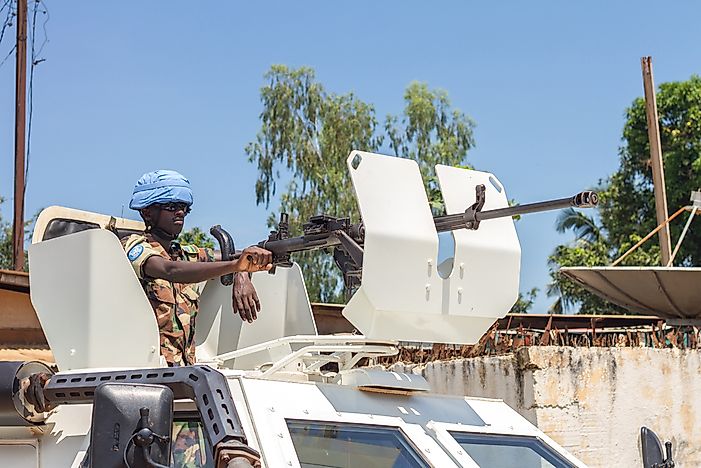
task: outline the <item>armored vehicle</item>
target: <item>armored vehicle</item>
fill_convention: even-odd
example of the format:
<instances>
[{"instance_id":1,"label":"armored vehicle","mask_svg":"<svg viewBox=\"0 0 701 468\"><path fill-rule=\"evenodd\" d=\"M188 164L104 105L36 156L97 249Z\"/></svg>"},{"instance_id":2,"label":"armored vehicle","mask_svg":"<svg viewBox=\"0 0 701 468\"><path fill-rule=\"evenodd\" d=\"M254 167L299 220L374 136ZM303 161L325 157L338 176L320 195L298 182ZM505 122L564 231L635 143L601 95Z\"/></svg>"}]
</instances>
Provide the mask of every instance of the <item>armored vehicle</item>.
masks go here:
<instances>
[{"instance_id":1,"label":"armored vehicle","mask_svg":"<svg viewBox=\"0 0 701 468\"><path fill-rule=\"evenodd\" d=\"M57 207L47 208L39 217L29 251L32 300L59 370L51 376L44 393L54 409L38 415L25 400L26 377L49 369L41 363L0 362L0 458L3 466L20 468L188 466L225 467L578 467L584 465L500 400L434 394L423 376L391 372L370 365L379 357L395 355L400 342L474 344L493 323L510 309L518 295L520 248L508 203L504 188L493 174L444 166L435 167L448 216L433 218L418 166L415 161L355 151L348 157L348 166L362 216L362 226L328 217L315 218L299 239L287 236L284 224L263 243L275 253L278 265L274 274L258 273L252 277L263 307L256 322L246 325L232 313L231 290L218 278L197 286L202 289L196 328L197 366L167 368L159 355L158 328L151 308L117 237L144 229L140 223ZM318 335L300 269L289 259L290 252L313 248L336 248L352 296L343 313L362 335ZM521 212L595 203L595 193L586 193L565 201L522 206ZM235 255L231 240L219 232L225 255ZM450 245L439 262L439 235Z\"/></svg>"}]
</instances>

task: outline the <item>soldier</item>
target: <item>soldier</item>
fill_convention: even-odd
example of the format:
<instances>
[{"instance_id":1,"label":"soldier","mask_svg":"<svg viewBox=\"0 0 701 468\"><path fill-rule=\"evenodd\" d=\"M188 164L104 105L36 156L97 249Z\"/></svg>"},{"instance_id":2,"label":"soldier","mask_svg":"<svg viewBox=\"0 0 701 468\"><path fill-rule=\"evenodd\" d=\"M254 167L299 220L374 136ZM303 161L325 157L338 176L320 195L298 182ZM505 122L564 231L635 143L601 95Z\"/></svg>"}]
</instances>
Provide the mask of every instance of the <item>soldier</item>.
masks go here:
<instances>
[{"instance_id":1,"label":"soldier","mask_svg":"<svg viewBox=\"0 0 701 468\"><path fill-rule=\"evenodd\" d=\"M181 245L175 240L183 229L185 217L189 214L193 199L189 181L178 172L166 170L159 170L142 175L134 188L130 208L138 210L146 225L145 233L130 236L121 242L154 310L159 328L161 352L169 366L191 365L195 363L195 344L194 340L195 322L200 292L197 283L233 272L235 276L232 301L234 308L244 321L252 322L260 309L260 304L247 272L265 271L271 268L272 254L266 250L253 246L244 250L238 260L228 261L217 261L214 251L190 245Z\"/></svg>"},{"instance_id":2,"label":"soldier","mask_svg":"<svg viewBox=\"0 0 701 468\"><path fill-rule=\"evenodd\" d=\"M145 233L131 236L121 242L154 310L159 328L161 352L169 366L191 365L195 363L195 322L200 292L196 283L234 272L233 307L243 320L250 322L256 319L260 304L248 273L271 269L272 253L255 246L244 250L237 261L221 261L211 249L199 248L193 245L181 245L175 240L183 229L185 217L189 214L193 199L189 181L178 172L166 170L159 170L142 175L134 188L129 207L139 212L146 226ZM174 422L172 455L176 466L184 468L198 468L206 465L202 444L204 440L199 424L187 422Z\"/></svg>"},{"instance_id":3,"label":"soldier","mask_svg":"<svg viewBox=\"0 0 701 468\"><path fill-rule=\"evenodd\" d=\"M140 212L146 226L144 233L132 235L121 242L153 308L159 328L161 354L169 366L182 366L195 364L195 347L194 336L199 294L198 283L234 272L233 308L247 323L255 320L260 309L260 304L248 273L271 270L272 254L268 251L255 246L246 248L237 260L222 262L215 251L190 245L182 245L175 240L183 229L185 216L190 213L193 198L189 181L178 172L167 170L159 170L142 175L134 188L129 207ZM201 428L197 423L174 422L172 436L173 441L172 454L177 466L183 468L199 468L207 464L202 446L204 440ZM36 373L21 382L25 400L38 412L51 410L51 403L45 399L44 389L50 378L48 374Z\"/></svg>"}]
</instances>

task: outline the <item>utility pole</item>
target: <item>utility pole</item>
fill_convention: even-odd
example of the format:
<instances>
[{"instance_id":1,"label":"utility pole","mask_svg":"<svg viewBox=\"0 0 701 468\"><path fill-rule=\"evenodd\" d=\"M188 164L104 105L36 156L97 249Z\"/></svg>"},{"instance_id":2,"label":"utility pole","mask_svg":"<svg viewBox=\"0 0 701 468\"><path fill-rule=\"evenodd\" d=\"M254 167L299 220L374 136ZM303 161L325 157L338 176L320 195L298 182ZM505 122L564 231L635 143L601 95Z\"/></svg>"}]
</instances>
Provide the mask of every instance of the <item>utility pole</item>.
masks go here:
<instances>
[{"instance_id":1,"label":"utility pole","mask_svg":"<svg viewBox=\"0 0 701 468\"><path fill-rule=\"evenodd\" d=\"M659 127L659 121L657 109L651 56L641 57L641 62L643 79L650 150L657 221L658 226L667 220L668 214L664 173ZM661 265L666 267L671 257L671 244L669 226L665 225L659 232L659 237L661 257Z\"/></svg>"},{"instance_id":2,"label":"utility pole","mask_svg":"<svg viewBox=\"0 0 701 468\"><path fill-rule=\"evenodd\" d=\"M17 12L16 59L16 89L15 112L15 166L14 199L13 240L13 253L14 269L18 271L24 270L25 257L24 252L24 203L25 181L25 136L26 114L26 59L27 23L27 0L17 0Z\"/></svg>"}]
</instances>

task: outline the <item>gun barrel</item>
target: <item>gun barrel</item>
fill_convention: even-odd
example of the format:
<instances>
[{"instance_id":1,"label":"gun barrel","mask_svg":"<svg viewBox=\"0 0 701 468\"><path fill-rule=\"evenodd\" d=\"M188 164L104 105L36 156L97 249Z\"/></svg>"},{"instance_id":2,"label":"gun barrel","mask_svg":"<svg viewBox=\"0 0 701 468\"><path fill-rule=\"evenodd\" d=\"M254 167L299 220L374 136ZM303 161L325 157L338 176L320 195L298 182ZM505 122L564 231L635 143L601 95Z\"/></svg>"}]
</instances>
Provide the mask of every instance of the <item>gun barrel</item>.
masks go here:
<instances>
[{"instance_id":1,"label":"gun barrel","mask_svg":"<svg viewBox=\"0 0 701 468\"><path fill-rule=\"evenodd\" d=\"M511 217L530 213L548 211L571 207L584 208L588 208L596 206L598 202L598 195L592 191L583 191L571 197L513 206L491 210L477 211L472 211L469 209L464 213L435 217L434 221L438 232L444 232L462 228L469 227L473 223L491 219L506 217Z\"/></svg>"},{"instance_id":2,"label":"gun barrel","mask_svg":"<svg viewBox=\"0 0 701 468\"><path fill-rule=\"evenodd\" d=\"M340 242L336 235L328 234L318 234L316 235L307 235L276 240L266 240L259 243L258 246L270 251L276 256L281 256L296 252L313 250L337 246Z\"/></svg>"},{"instance_id":3,"label":"gun barrel","mask_svg":"<svg viewBox=\"0 0 701 468\"><path fill-rule=\"evenodd\" d=\"M570 207L585 208L590 208L596 206L598 202L598 195L592 191L585 191L579 193L572 197L568 197L559 199L520 205L498 209L478 212L475 217L479 221L510 216L561 209Z\"/></svg>"}]
</instances>

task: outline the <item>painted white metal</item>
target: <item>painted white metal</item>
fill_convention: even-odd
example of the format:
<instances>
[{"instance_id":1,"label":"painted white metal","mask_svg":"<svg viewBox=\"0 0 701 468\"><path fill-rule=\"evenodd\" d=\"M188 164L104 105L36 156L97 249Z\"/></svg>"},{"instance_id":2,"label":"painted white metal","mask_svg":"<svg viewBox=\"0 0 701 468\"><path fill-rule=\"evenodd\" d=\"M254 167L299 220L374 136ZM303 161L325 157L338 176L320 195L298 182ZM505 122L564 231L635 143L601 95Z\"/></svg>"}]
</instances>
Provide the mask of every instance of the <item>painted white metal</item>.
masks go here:
<instances>
[{"instance_id":1,"label":"painted white metal","mask_svg":"<svg viewBox=\"0 0 701 468\"><path fill-rule=\"evenodd\" d=\"M45 426L41 427L41 433L35 428L39 452L38 466L42 468L63 468L67 467L78 468L85 456L89 442L89 432L91 417L92 405L65 405L52 410L48 418ZM4 434L5 429L0 429L0 434Z\"/></svg>"},{"instance_id":2,"label":"painted white metal","mask_svg":"<svg viewBox=\"0 0 701 468\"><path fill-rule=\"evenodd\" d=\"M480 468L478 464L469 456L449 433L443 424L438 423L434 421L430 421L427 425L428 430L433 431L435 437L439 444L452 454L461 467L466 468ZM462 429L463 425L454 425Z\"/></svg>"},{"instance_id":3,"label":"painted white metal","mask_svg":"<svg viewBox=\"0 0 701 468\"><path fill-rule=\"evenodd\" d=\"M34 244L42 241L45 232L50 222L55 219L66 219L93 223L98 224L101 228L105 228L113 218L117 229L127 229L135 231L142 231L146 228L143 222L129 219L116 217L59 206L51 206L42 210L34 224L32 243Z\"/></svg>"},{"instance_id":4,"label":"painted white metal","mask_svg":"<svg viewBox=\"0 0 701 468\"><path fill-rule=\"evenodd\" d=\"M455 232L455 267L448 278L442 279L437 270L438 238L418 166L413 160L353 151L347 161L365 227L365 236L362 284L342 313L368 338L428 342L472 344L476 342L496 319L506 314L517 298L520 263L520 248L513 223L509 218L484 222L477 231L459 230ZM502 185L489 173L436 166L448 213L462 212L475 201L475 185L484 183L487 187L487 209L508 206Z\"/></svg>"},{"instance_id":5,"label":"painted white metal","mask_svg":"<svg viewBox=\"0 0 701 468\"><path fill-rule=\"evenodd\" d=\"M467 424L452 424L436 421L432 421L426 426L437 434L437 438L446 449L454 453L461 447L459 445L448 432L461 432L481 434L494 434L499 435L532 437L538 439L567 460L575 466L581 468L586 468L586 465L574 457L552 439L502 401L496 400L472 398L466 398L472 408L487 425L483 426L475 426Z\"/></svg>"},{"instance_id":6,"label":"painted white metal","mask_svg":"<svg viewBox=\"0 0 701 468\"><path fill-rule=\"evenodd\" d=\"M60 370L107 367L158 367L160 363L158 330L154 314L118 239L111 232L96 229L82 232L34 244L29 247L31 294L32 302L58 366Z\"/></svg>"},{"instance_id":7,"label":"painted white metal","mask_svg":"<svg viewBox=\"0 0 701 468\"><path fill-rule=\"evenodd\" d=\"M3 466L15 468L39 468L38 440L16 440L8 441L2 440L0 443L0 456Z\"/></svg>"},{"instance_id":8,"label":"painted white metal","mask_svg":"<svg viewBox=\"0 0 701 468\"><path fill-rule=\"evenodd\" d=\"M391 389L415 392L427 392L431 390L430 384L423 376L416 374L412 374L366 368L357 368L359 369L340 370L334 382L340 385L359 388L382 389Z\"/></svg>"},{"instance_id":9,"label":"painted white metal","mask_svg":"<svg viewBox=\"0 0 701 468\"><path fill-rule=\"evenodd\" d=\"M530 437L538 440L546 445L576 467L581 468L587 468L587 466L567 452L553 440L533 426L529 428L523 427L518 428L501 426L497 427L490 427L474 426L458 424L449 424L432 421L426 426L435 433L436 438L445 449L450 452L458 455L457 461L463 466L470 467L476 467L478 466L470 456L464 451L460 445L449 433L456 432L491 435L517 436ZM510 460L504 460L506 466L516 466L518 461Z\"/></svg>"},{"instance_id":10,"label":"painted white metal","mask_svg":"<svg viewBox=\"0 0 701 468\"><path fill-rule=\"evenodd\" d=\"M467 341L476 342L493 323L507 313L518 298L521 249L512 217L482 221L478 230L459 229L452 232L455 243L454 261L451 276L443 281L443 307L449 314L467 318L468 322L460 330ZM475 186L482 184L486 187L484 210L508 207L508 199L502 184L490 173L464 169L437 164L436 171L442 192L447 214L461 214L476 201Z\"/></svg>"},{"instance_id":11,"label":"painted white metal","mask_svg":"<svg viewBox=\"0 0 701 468\"><path fill-rule=\"evenodd\" d=\"M397 340L469 343L476 341L492 322L506 312L517 296L520 249L511 219L484 221L478 231L457 231L454 269L445 280L437 272L438 239L419 171L415 161L353 151L347 160L366 229L363 284L343 312L366 336L317 336L300 268L281 269L273 276L261 273L252 277L263 307L255 324L242 324L231 308L231 288L223 288L218 279L208 282L201 297L196 336L198 359L222 366L251 446L262 452L264 467L300 466L285 420L290 419L397 427L432 466L475 466L469 456L463 457L448 431L455 430L536 436L578 466L584 466L501 401L455 398L466 412L455 411L448 398L421 392L378 394L347 387L404 378L388 373L383 380L363 371L363 379L347 372L362 358L397 354ZM32 299L60 370L115 368L145 368L159 366L158 332L153 312L115 235L103 230L91 230L35 244L30 247ZM0 428L0 441L27 439L38 443L40 467L78 467L89 444L90 405L63 406L51 412L45 427L39 430L23 428L19 438L16 428ZM474 186L479 183L487 185L487 209L506 206L506 194L491 174L437 166L448 213L458 213L474 202ZM340 373L322 372L320 367L329 362L338 363ZM291 381L301 376L311 381L332 382L338 385ZM441 413L445 421L467 421L463 424L448 424L440 420Z\"/></svg>"},{"instance_id":12,"label":"painted white metal","mask_svg":"<svg viewBox=\"0 0 701 468\"><path fill-rule=\"evenodd\" d=\"M396 428L400 429L422 457L435 467L452 467L456 466L448 454L443 451L433 438L428 435L420 425L406 423L401 418L359 413L337 412L316 385L300 383L262 381L254 379L244 379L242 383L244 393L249 406L250 417L254 424L264 456L265 467L287 466L300 467L299 462L286 423L288 419L318 422L358 424ZM285 394L285 398L278 397Z\"/></svg>"},{"instance_id":13,"label":"painted white metal","mask_svg":"<svg viewBox=\"0 0 701 468\"><path fill-rule=\"evenodd\" d=\"M220 355L286 336L299 335L316 335L317 331L301 271L298 265L294 264L291 268L278 268L274 276L264 272L254 274L252 280L262 306L257 319L252 323L243 323L238 315L233 313L232 302L232 289L221 285L219 279L209 281L206 286L200 299L200 310L197 317L196 338L198 360L204 362L211 361L215 356ZM268 352L240 354L228 366L240 369L253 369L261 364L273 360Z\"/></svg>"},{"instance_id":14,"label":"painted white metal","mask_svg":"<svg viewBox=\"0 0 701 468\"><path fill-rule=\"evenodd\" d=\"M365 227L365 234L362 284L342 313L367 337L375 339L393 339L411 341L445 341L451 334L445 324L434 320L441 312L441 280L436 271L438 239L418 166L414 160L389 157L365 152L353 151L347 161Z\"/></svg>"},{"instance_id":15,"label":"painted white metal","mask_svg":"<svg viewBox=\"0 0 701 468\"><path fill-rule=\"evenodd\" d=\"M300 466L287 426L287 420L294 420L397 428L432 467L456 467L454 460L462 466L472 467L476 466L450 435L449 431L528 436L537 438L578 467L584 467L582 463L569 455L558 445L501 401L493 400L431 395L421 392L405 395L387 395L334 385L271 380L247 377L240 371L224 370L248 443L262 454L264 467ZM78 468L85 455L88 446L91 411L91 405L61 406L50 413L46 426L37 429L21 428L0 428L0 456L6 443L34 443L39 449L39 463L31 466L46 468L71 467ZM464 402L484 424L475 426L468 420L463 424L441 422L439 414L446 416L445 407L434 406L438 399L451 399ZM176 402L176 410L192 410L192 403ZM387 413L373 415L373 409L381 409ZM338 404L352 409L337 409Z\"/></svg>"},{"instance_id":16,"label":"painted white metal","mask_svg":"<svg viewBox=\"0 0 701 468\"><path fill-rule=\"evenodd\" d=\"M321 366L331 362L337 363L340 371L353 368L362 358L397 355L398 351L396 342L382 342L368 340L362 336L315 336L290 336L252 345L246 348L216 356L211 361L225 365L231 361L235 362L248 356L253 356L260 360L265 355L267 360L262 360L256 365L269 364L258 377L263 378L277 378L278 371L296 372L309 375L314 374L319 376Z\"/></svg>"}]
</instances>

